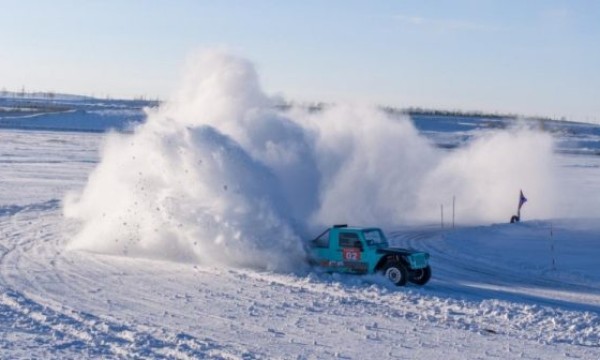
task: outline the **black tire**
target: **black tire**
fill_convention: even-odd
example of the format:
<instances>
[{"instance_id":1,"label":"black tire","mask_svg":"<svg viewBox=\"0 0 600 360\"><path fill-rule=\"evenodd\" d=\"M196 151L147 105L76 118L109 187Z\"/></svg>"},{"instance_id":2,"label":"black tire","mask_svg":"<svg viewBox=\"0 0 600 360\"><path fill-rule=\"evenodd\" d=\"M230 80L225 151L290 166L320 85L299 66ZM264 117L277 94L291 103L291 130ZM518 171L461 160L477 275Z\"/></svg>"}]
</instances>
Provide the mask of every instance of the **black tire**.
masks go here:
<instances>
[{"instance_id":1,"label":"black tire","mask_svg":"<svg viewBox=\"0 0 600 360\"><path fill-rule=\"evenodd\" d=\"M404 265L400 263L396 262L391 262L384 267L383 272L384 276L396 286L403 286L407 284L408 278L408 272Z\"/></svg>"},{"instance_id":2,"label":"black tire","mask_svg":"<svg viewBox=\"0 0 600 360\"><path fill-rule=\"evenodd\" d=\"M418 285L424 285L430 280L431 276L431 268L428 264L428 266L422 269L414 270L411 271L410 276L410 282L415 284Z\"/></svg>"}]
</instances>

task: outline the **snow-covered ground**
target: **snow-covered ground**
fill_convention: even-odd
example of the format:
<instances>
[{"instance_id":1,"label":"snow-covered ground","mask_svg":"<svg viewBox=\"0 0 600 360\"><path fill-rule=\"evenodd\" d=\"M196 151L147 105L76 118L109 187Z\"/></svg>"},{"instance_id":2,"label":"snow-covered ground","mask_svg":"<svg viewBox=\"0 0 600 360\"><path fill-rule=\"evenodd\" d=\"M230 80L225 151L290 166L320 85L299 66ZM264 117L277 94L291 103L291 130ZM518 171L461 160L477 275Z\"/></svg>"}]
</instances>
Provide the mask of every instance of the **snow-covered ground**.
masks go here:
<instances>
[{"instance_id":1,"label":"snow-covered ground","mask_svg":"<svg viewBox=\"0 0 600 360\"><path fill-rule=\"evenodd\" d=\"M600 226L597 220L576 219L549 221L529 221L516 225L501 224L443 230L433 226L407 227L389 231L395 243L431 251L434 277L426 287L394 288L378 277L360 277L320 274L315 272L291 274L124 257L65 250L65 246L78 226L62 217L61 202L67 189L81 188L96 163L103 134L4 130L0 132L0 318L0 353L3 358L318 358L464 358L591 359L600 358L600 277L597 270L600 256ZM577 178L594 190L599 170L597 158L563 156L563 171L577 170Z\"/></svg>"},{"instance_id":2,"label":"snow-covered ground","mask_svg":"<svg viewBox=\"0 0 600 360\"><path fill-rule=\"evenodd\" d=\"M277 110L260 88L253 66L244 60L213 53L188 75L179 93L161 108L143 112L141 102L105 101L74 97L0 99L0 358L79 358L368 359L600 359L600 125L470 117L396 116L365 106L337 106L315 113L301 109ZM301 241L331 222L385 227L392 245L429 251L433 278L426 286L393 287L383 277L330 274L306 267ZM519 188L529 197L519 224L507 224L515 210ZM451 225L452 198L456 198L455 226ZM444 227L441 223L441 205L445 206Z\"/></svg>"},{"instance_id":3,"label":"snow-covered ground","mask_svg":"<svg viewBox=\"0 0 600 360\"><path fill-rule=\"evenodd\" d=\"M131 124L141 122L145 117L143 107L156 105L156 102L141 101L103 100L71 95L56 95L49 99L32 94L21 97L14 94L10 96L0 97L0 128L12 128L38 130L101 132L111 129L126 130L130 128Z\"/></svg>"}]
</instances>

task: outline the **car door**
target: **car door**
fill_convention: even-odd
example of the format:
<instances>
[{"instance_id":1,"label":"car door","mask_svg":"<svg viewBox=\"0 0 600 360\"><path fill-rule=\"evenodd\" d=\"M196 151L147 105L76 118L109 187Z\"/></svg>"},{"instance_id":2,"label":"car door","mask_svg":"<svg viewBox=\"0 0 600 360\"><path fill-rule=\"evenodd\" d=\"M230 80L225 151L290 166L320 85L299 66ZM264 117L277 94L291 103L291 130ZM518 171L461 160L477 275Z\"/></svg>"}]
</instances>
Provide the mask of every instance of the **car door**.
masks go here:
<instances>
[{"instance_id":1,"label":"car door","mask_svg":"<svg viewBox=\"0 0 600 360\"><path fill-rule=\"evenodd\" d=\"M335 258L334 254L336 254L337 246L337 242L330 241L330 231L326 231L317 238L312 241L310 245L310 260L311 264L316 265L326 270L330 271L334 270L338 270L339 265Z\"/></svg>"},{"instance_id":2,"label":"car door","mask_svg":"<svg viewBox=\"0 0 600 360\"><path fill-rule=\"evenodd\" d=\"M337 259L342 264L341 271L353 273L363 273L367 272L367 264L363 258L364 245L360 238L359 233L351 231L340 231L338 237L338 251L336 255Z\"/></svg>"}]
</instances>

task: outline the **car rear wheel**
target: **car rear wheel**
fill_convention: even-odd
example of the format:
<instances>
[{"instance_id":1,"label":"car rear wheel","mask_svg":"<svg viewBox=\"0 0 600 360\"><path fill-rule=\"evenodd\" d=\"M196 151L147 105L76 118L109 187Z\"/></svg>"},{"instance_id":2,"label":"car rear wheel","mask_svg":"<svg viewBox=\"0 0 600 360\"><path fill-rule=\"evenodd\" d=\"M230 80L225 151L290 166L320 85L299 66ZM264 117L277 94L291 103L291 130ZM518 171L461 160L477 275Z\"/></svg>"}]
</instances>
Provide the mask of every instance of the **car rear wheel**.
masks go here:
<instances>
[{"instance_id":1,"label":"car rear wheel","mask_svg":"<svg viewBox=\"0 0 600 360\"><path fill-rule=\"evenodd\" d=\"M410 282L411 282L418 285L424 285L430 280L431 276L431 270L430 266L428 266L422 269L412 270L410 274Z\"/></svg>"},{"instance_id":2,"label":"car rear wheel","mask_svg":"<svg viewBox=\"0 0 600 360\"><path fill-rule=\"evenodd\" d=\"M405 267L399 263L395 262L386 266L384 270L384 274L387 279L397 286L403 286L407 283L408 277L408 273Z\"/></svg>"}]
</instances>

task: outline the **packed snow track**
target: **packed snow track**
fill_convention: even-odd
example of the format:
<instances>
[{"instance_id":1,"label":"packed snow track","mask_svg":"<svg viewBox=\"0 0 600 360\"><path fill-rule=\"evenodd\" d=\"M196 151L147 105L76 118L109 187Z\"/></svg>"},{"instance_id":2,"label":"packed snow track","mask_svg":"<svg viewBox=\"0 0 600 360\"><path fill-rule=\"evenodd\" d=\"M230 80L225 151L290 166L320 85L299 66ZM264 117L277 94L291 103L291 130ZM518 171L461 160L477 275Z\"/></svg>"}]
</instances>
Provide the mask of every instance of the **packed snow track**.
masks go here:
<instances>
[{"instance_id":1,"label":"packed snow track","mask_svg":"<svg viewBox=\"0 0 600 360\"><path fill-rule=\"evenodd\" d=\"M594 359L600 358L600 277L595 270L599 256L598 228L593 221L526 222L513 226L503 224L442 230L429 226L389 230L393 243L425 250L432 254L433 279L424 287L393 288L383 278L330 275L317 272L288 274L152 260L65 250L78 225L62 218L61 200L68 189L81 187L97 161L101 134L0 130L0 201L0 358L212 358L235 359L272 358L413 358ZM549 242L555 241L553 268Z\"/></svg>"}]
</instances>

